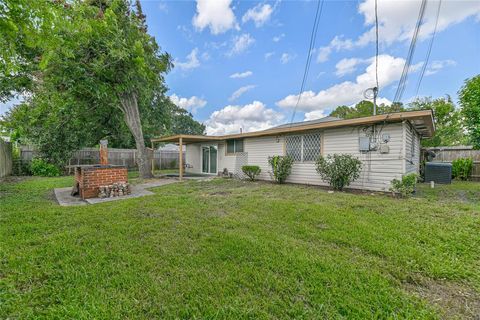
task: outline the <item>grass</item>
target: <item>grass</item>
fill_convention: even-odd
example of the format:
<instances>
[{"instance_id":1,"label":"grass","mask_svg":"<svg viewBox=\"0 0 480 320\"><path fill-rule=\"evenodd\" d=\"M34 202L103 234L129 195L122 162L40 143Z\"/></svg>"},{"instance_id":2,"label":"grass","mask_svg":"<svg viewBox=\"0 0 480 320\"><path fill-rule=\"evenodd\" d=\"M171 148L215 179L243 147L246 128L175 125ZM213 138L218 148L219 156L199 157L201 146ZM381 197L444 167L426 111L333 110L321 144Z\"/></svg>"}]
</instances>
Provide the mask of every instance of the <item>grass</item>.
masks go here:
<instances>
[{"instance_id":1,"label":"grass","mask_svg":"<svg viewBox=\"0 0 480 320\"><path fill-rule=\"evenodd\" d=\"M414 199L395 199L382 195L331 193L313 187L244 182L219 179L211 181L190 181L156 188L153 196L79 207L58 207L52 197L52 188L72 185L71 177L33 178L0 184L0 318L150 319L163 318L282 318L360 319L371 318L472 318L480 312L480 215L479 184L461 183L432 189L421 185Z\"/></svg>"}]
</instances>

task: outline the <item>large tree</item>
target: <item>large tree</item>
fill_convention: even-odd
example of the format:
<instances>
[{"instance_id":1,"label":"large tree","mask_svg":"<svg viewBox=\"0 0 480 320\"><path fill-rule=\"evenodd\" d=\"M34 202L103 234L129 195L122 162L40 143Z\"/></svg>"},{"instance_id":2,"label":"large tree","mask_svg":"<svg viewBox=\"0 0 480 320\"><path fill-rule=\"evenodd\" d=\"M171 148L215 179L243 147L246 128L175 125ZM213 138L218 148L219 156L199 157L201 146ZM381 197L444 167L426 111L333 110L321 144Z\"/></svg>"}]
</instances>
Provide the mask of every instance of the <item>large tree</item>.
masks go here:
<instances>
[{"instance_id":1,"label":"large tree","mask_svg":"<svg viewBox=\"0 0 480 320\"><path fill-rule=\"evenodd\" d=\"M464 119L465 126L469 135L470 142L474 147L476 149L480 149L480 75L479 75L467 80L464 85L459 92L459 97L460 103L462 107L462 112Z\"/></svg>"},{"instance_id":2,"label":"large tree","mask_svg":"<svg viewBox=\"0 0 480 320\"><path fill-rule=\"evenodd\" d=\"M150 176L145 145L145 137L176 131L174 124L181 117L192 124L198 134L205 129L192 119L191 115L176 107L165 95L166 89L163 76L172 66L170 56L161 52L154 38L147 34L146 20L137 0L137 7L134 11L126 0L97 0L68 2L40 0L30 9L27 2L7 0L5 9L1 14L6 17L15 32L5 32L0 39L18 42L4 55L9 59L2 73L2 83L14 78L21 78L17 85L2 91L2 97L8 97L13 94L27 92L27 101L12 111L6 120L11 124L27 123L18 131L36 143L53 162L65 161L73 150L104 137L113 136L113 140L134 141L139 154L138 161L139 171L144 178ZM131 133L125 133L125 126Z\"/></svg>"},{"instance_id":3,"label":"large tree","mask_svg":"<svg viewBox=\"0 0 480 320\"><path fill-rule=\"evenodd\" d=\"M409 104L409 110L433 110L436 130L434 136L430 138L422 140L422 146L426 147L441 146L448 146L461 145L467 142L462 125L461 113L455 106L450 97L448 96L445 98L440 98L436 99L428 98L420 98Z\"/></svg>"}]
</instances>

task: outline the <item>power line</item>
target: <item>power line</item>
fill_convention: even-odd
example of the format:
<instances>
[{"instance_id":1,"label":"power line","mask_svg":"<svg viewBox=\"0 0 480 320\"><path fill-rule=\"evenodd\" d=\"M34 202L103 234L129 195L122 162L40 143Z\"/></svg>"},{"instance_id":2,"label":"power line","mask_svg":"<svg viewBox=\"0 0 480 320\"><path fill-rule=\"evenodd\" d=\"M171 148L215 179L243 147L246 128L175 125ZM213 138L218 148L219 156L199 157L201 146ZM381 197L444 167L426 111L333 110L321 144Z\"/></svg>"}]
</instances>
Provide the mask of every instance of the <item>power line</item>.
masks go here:
<instances>
[{"instance_id":1,"label":"power line","mask_svg":"<svg viewBox=\"0 0 480 320\"><path fill-rule=\"evenodd\" d=\"M303 76L300 91L298 97L291 119L290 123L293 123L294 118L296 114L296 111L302 95L308 75L311 61L312 51L315 45L316 37L317 32L319 23L323 9L324 0L318 0L317 5L314 22L312 29L310 40L309 48L307 54L307 58L306 62Z\"/></svg>"},{"instance_id":2,"label":"power line","mask_svg":"<svg viewBox=\"0 0 480 320\"><path fill-rule=\"evenodd\" d=\"M443 0L439 0L438 3L437 11L436 16L436 20L434 28L431 39L430 40L429 46L424 64L423 64L418 83L417 84L415 96L417 97L418 95L419 89L425 73L427 65L429 61L430 56L437 29L442 1Z\"/></svg>"},{"instance_id":3,"label":"power line","mask_svg":"<svg viewBox=\"0 0 480 320\"><path fill-rule=\"evenodd\" d=\"M410 45L406 60L399 83L393 102L400 102L404 93L409 70L414 53L418 36L419 31L422 24L426 6L427 0L422 0L420 8L419 14Z\"/></svg>"}]
</instances>

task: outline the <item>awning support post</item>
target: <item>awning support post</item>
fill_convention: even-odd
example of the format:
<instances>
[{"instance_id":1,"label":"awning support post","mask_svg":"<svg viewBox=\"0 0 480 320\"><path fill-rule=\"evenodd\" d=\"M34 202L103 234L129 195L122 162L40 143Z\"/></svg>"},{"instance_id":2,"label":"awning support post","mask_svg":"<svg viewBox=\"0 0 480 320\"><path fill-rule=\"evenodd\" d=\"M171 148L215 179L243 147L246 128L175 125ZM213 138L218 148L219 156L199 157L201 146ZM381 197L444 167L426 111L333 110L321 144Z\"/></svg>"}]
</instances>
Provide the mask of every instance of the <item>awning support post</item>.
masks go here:
<instances>
[{"instance_id":1,"label":"awning support post","mask_svg":"<svg viewBox=\"0 0 480 320\"><path fill-rule=\"evenodd\" d=\"M179 180L182 181L183 179L183 172L184 168L183 163L183 140L181 136L179 139Z\"/></svg>"}]
</instances>

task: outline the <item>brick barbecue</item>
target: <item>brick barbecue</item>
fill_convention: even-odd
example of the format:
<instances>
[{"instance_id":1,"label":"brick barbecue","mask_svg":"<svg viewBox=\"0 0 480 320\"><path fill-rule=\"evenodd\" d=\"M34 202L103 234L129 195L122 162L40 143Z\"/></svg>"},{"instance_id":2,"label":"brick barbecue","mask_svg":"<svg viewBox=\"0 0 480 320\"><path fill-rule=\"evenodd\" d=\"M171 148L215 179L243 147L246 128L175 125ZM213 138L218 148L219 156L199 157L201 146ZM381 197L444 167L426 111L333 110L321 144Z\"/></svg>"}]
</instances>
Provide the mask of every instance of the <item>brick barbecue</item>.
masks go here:
<instances>
[{"instance_id":1,"label":"brick barbecue","mask_svg":"<svg viewBox=\"0 0 480 320\"><path fill-rule=\"evenodd\" d=\"M121 165L108 165L108 152L106 140L102 140L100 144L100 164L96 165L78 165L74 166L75 176L75 183L71 192L73 196L79 195L82 199L95 198L105 194L100 192L101 190L115 189L115 192L108 192L108 196L117 196L125 194L124 190L118 191L118 186L126 187L129 189L128 183L127 168Z\"/></svg>"}]
</instances>

